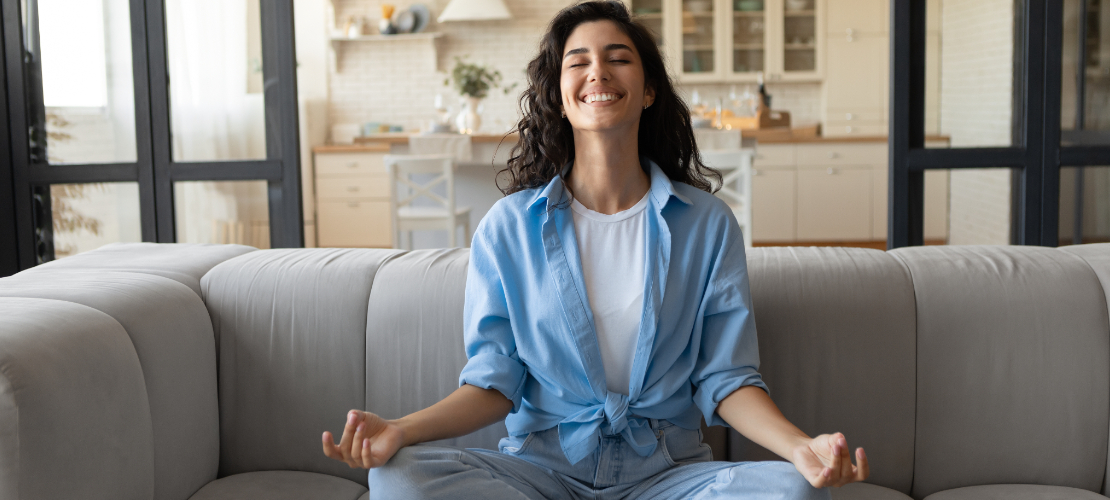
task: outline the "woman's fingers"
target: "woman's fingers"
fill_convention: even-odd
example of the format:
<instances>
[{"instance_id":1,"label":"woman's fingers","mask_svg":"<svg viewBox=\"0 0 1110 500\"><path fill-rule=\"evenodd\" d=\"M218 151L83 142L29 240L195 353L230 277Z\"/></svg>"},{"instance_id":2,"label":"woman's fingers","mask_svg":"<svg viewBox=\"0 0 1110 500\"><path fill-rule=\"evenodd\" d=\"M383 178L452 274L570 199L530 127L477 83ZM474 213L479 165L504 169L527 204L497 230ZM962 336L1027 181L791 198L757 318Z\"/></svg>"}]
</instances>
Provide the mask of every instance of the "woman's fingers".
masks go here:
<instances>
[{"instance_id":1,"label":"woman's fingers","mask_svg":"<svg viewBox=\"0 0 1110 500\"><path fill-rule=\"evenodd\" d=\"M854 480L856 473L856 469L852 463L850 449L847 444L846 439L841 435L838 441L838 446L841 460L840 479L838 486L845 484Z\"/></svg>"},{"instance_id":2,"label":"woman's fingers","mask_svg":"<svg viewBox=\"0 0 1110 500\"><path fill-rule=\"evenodd\" d=\"M342 454L339 452L338 447L334 444L333 437L330 432L324 431L322 436L323 452L329 458L339 460L343 460Z\"/></svg>"},{"instance_id":3,"label":"woman's fingers","mask_svg":"<svg viewBox=\"0 0 1110 500\"><path fill-rule=\"evenodd\" d=\"M356 410L351 410L348 414L343 435L338 446L340 452L342 456L342 460L352 467L357 467L350 454L351 446L357 426L361 418L361 413Z\"/></svg>"},{"instance_id":4,"label":"woman's fingers","mask_svg":"<svg viewBox=\"0 0 1110 500\"><path fill-rule=\"evenodd\" d=\"M856 481L863 481L869 477L869 463L863 448L858 448L856 452L857 470Z\"/></svg>"},{"instance_id":5,"label":"woman's fingers","mask_svg":"<svg viewBox=\"0 0 1110 500\"><path fill-rule=\"evenodd\" d=\"M832 449L832 462L828 468L829 472L826 477L828 478L827 484L837 484L841 476L842 464L842 457L840 451L840 446L834 442Z\"/></svg>"},{"instance_id":6,"label":"woman's fingers","mask_svg":"<svg viewBox=\"0 0 1110 500\"><path fill-rule=\"evenodd\" d=\"M366 437L365 433L366 429L366 422L360 422L357 426L352 440L350 452L351 461L358 467L367 468L363 461L363 444Z\"/></svg>"}]
</instances>

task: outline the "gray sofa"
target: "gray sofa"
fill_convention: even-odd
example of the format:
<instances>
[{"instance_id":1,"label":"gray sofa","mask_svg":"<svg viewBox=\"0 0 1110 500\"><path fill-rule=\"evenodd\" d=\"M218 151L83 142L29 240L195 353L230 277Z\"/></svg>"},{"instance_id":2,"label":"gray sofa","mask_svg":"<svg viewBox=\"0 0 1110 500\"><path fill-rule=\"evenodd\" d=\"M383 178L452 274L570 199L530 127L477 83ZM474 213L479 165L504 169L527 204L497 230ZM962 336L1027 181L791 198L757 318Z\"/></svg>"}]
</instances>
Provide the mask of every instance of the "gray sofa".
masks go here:
<instances>
[{"instance_id":1,"label":"gray sofa","mask_svg":"<svg viewBox=\"0 0 1110 500\"><path fill-rule=\"evenodd\" d=\"M468 252L464 249L421 251L334 249L260 250L240 246L120 244L43 265L0 281L0 499L367 499L365 473L323 457L319 442L322 430L340 431L346 410L359 407L393 418L432 404L453 390L463 364L461 321ZM764 378L785 415L809 433L844 431L853 446L865 446L873 465L870 481L834 491L834 499L1105 499L1110 421L1110 324L1106 300L1110 277L1110 244L1053 249L1033 247L924 247L887 252L837 248L764 248L751 251L749 263ZM734 433L713 428L707 438L720 459L750 460L774 458ZM505 430L501 424L441 444L492 448Z\"/></svg>"}]
</instances>

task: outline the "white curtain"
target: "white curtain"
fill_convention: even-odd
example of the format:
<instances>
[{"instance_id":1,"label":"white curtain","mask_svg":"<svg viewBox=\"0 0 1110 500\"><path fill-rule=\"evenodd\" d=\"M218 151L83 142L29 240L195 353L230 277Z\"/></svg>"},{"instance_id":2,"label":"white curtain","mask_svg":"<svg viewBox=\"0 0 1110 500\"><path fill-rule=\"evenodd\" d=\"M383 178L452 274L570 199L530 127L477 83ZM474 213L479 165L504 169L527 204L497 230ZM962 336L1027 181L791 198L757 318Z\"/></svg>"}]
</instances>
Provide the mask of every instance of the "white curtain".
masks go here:
<instances>
[{"instance_id":1,"label":"white curtain","mask_svg":"<svg viewBox=\"0 0 1110 500\"><path fill-rule=\"evenodd\" d=\"M178 162L265 159L264 107L263 94L248 94L248 22L258 23L258 19L248 19L248 2L256 3L260 0L165 0L173 159ZM175 187L178 242L240 243L268 247L266 188L263 181L244 182L200 182L178 183Z\"/></svg>"}]
</instances>

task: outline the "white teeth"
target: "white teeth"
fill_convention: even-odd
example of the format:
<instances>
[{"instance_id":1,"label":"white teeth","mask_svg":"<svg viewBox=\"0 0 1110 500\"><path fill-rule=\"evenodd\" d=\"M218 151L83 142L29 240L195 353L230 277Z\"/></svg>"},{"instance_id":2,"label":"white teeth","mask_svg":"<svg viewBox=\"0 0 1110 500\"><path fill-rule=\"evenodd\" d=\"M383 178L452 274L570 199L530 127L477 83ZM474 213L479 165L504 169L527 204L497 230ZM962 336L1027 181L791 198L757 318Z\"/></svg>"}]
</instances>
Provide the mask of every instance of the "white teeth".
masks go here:
<instances>
[{"instance_id":1,"label":"white teeth","mask_svg":"<svg viewBox=\"0 0 1110 500\"><path fill-rule=\"evenodd\" d=\"M618 99L618 97L616 94L608 93L602 93L598 94L592 94L587 96L584 100L586 103L590 103L602 101L610 101Z\"/></svg>"}]
</instances>

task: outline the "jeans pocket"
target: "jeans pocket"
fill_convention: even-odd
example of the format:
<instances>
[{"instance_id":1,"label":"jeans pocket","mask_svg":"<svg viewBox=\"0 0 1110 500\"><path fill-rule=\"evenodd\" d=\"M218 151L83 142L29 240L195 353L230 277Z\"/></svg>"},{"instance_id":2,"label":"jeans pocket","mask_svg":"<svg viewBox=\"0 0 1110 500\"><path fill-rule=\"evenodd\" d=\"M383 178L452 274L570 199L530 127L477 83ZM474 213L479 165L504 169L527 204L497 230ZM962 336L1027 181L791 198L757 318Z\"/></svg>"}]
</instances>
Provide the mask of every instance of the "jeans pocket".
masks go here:
<instances>
[{"instance_id":1,"label":"jeans pocket","mask_svg":"<svg viewBox=\"0 0 1110 500\"><path fill-rule=\"evenodd\" d=\"M516 447L511 444L507 446L502 446L500 451L512 455L522 455L531 445L537 433L535 432L530 432Z\"/></svg>"},{"instance_id":2,"label":"jeans pocket","mask_svg":"<svg viewBox=\"0 0 1110 500\"><path fill-rule=\"evenodd\" d=\"M712 461L712 451L710 447L702 442L702 434L700 429L690 430L677 426L661 429L660 445L664 448L664 456L670 465L688 463Z\"/></svg>"}]
</instances>

